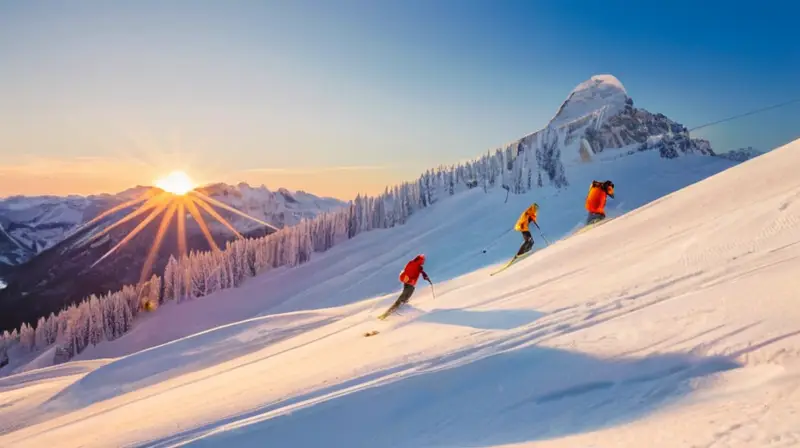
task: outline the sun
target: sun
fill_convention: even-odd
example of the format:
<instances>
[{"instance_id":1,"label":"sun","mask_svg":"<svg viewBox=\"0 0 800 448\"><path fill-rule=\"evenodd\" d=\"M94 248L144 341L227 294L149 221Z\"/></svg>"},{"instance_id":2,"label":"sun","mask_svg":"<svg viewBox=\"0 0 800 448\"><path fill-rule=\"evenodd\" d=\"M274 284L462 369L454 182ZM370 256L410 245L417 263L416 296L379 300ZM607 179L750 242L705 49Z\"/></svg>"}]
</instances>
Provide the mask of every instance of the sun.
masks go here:
<instances>
[{"instance_id":1,"label":"sun","mask_svg":"<svg viewBox=\"0 0 800 448\"><path fill-rule=\"evenodd\" d=\"M174 171L165 177L156 181L155 186L169 193L176 195L184 195L192 191L195 187L195 185L186 173L181 171Z\"/></svg>"}]
</instances>

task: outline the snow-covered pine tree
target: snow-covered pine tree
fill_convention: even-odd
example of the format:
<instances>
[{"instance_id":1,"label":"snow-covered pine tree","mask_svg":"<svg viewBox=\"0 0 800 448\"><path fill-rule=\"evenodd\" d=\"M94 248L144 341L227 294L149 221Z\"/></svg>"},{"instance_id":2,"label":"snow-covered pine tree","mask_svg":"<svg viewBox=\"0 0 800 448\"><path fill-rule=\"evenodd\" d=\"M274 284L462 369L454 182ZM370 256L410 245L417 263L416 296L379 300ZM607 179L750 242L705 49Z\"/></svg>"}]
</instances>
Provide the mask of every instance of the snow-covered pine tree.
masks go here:
<instances>
[{"instance_id":1,"label":"snow-covered pine tree","mask_svg":"<svg viewBox=\"0 0 800 448\"><path fill-rule=\"evenodd\" d=\"M141 296L140 291L141 285L124 285L120 292L121 298L126 302L127 306L131 313L134 318L138 313L141 308Z\"/></svg>"},{"instance_id":2,"label":"snow-covered pine tree","mask_svg":"<svg viewBox=\"0 0 800 448\"><path fill-rule=\"evenodd\" d=\"M174 256L170 255L163 275L163 286L164 290L163 295L163 301L174 300L178 299L180 288L180 282L175 283L178 278L178 263Z\"/></svg>"},{"instance_id":3,"label":"snow-covered pine tree","mask_svg":"<svg viewBox=\"0 0 800 448\"><path fill-rule=\"evenodd\" d=\"M58 330L58 319L56 315L51 312L46 321L46 328L45 332L46 340L48 346L55 343L57 338Z\"/></svg>"},{"instance_id":4,"label":"snow-covered pine tree","mask_svg":"<svg viewBox=\"0 0 800 448\"><path fill-rule=\"evenodd\" d=\"M156 305L162 303L162 278L155 274L153 274L149 280L149 284L147 300L151 301Z\"/></svg>"},{"instance_id":5,"label":"snow-covered pine tree","mask_svg":"<svg viewBox=\"0 0 800 448\"><path fill-rule=\"evenodd\" d=\"M103 316L104 335L108 341L115 340L118 336L116 332L116 322L115 307L116 293L110 293L100 298L99 303L100 303Z\"/></svg>"},{"instance_id":6,"label":"snow-covered pine tree","mask_svg":"<svg viewBox=\"0 0 800 448\"><path fill-rule=\"evenodd\" d=\"M75 347L74 324L75 323L70 317L71 314L68 309L60 313L63 317L62 323L59 327L59 332L57 338L57 343L58 349L64 352L68 359L73 357L76 353Z\"/></svg>"},{"instance_id":7,"label":"snow-covered pine tree","mask_svg":"<svg viewBox=\"0 0 800 448\"><path fill-rule=\"evenodd\" d=\"M36 326L34 338L35 340L34 344L37 349L42 350L48 346L49 344L47 340L47 319L43 316L38 319Z\"/></svg>"},{"instance_id":8,"label":"snow-covered pine tree","mask_svg":"<svg viewBox=\"0 0 800 448\"><path fill-rule=\"evenodd\" d=\"M79 304L74 312L75 326L75 331L73 335L75 339L75 347L76 355L80 353L88 346L90 339L90 321L91 317L89 308L88 301L84 300Z\"/></svg>"},{"instance_id":9,"label":"snow-covered pine tree","mask_svg":"<svg viewBox=\"0 0 800 448\"><path fill-rule=\"evenodd\" d=\"M243 244L243 249L245 254L246 268L246 273L247 277L253 277L257 274L256 267L256 247L251 240L241 240Z\"/></svg>"},{"instance_id":10,"label":"snow-covered pine tree","mask_svg":"<svg viewBox=\"0 0 800 448\"><path fill-rule=\"evenodd\" d=\"M98 297L94 295L92 295L89 300L89 344L96 345L105 339L105 331L104 318L102 306Z\"/></svg>"},{"instance_id":11,"label":"snow-covered pine tree","mask_svg":"<svg viewBox=\"0 0 800 448\"><path fill-rule=\"evenodd\" d=\"M35 347L35 330L26 322L21 325L19 334L20 342L20 346L27 351L32 351Z\"/></svg>"},{"instance_id":12,"label":"snow-covered pine tree","mask_svg":"<svg viewBox=\"0 0 800 448\"><path fill-rule=\"evenodd\" d=\"M132 328L133 320L133 315L128 302L122 296L117 296L117 300L115 306L115 313L117 317L116 324L116 330L119 336L123 335Z\"/></svg>"}]
</instances>

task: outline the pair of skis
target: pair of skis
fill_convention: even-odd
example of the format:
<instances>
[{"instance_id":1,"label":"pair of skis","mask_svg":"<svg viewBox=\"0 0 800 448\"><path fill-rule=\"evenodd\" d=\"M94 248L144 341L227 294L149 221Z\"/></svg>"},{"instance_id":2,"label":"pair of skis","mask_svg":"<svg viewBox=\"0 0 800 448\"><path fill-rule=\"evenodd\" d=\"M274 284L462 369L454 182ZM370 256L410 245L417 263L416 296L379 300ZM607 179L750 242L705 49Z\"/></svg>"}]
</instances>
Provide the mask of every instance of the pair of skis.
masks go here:
<instances>
[{"instance_id":1,"label":"pair of skis","mask_svg":"<svg viewBox=\"0 0 800 448\"><path fill-rule=\"evenodd\" d=\"M539 249L533 249L527 252L526 252L521 255L515 255L511 260L496 271L490 274L491 277L505 270L510 267L517 262L529 256Z\"/></svg>"},{"instance_id":2,"label":"pair of skis","mask_svg":"<svg viewBox=\"0 0 800 448\"><path fill-rule=\"evenodd\" d=\"M516 255L507 263L496 271L490 274L491 277L507 269L517 262L525 258L538 250L539 249L534 249L521 255ZM574 236L606 223L614 219L613 217L609 219L603 219L584 226L571 234L570 236Z\"/></svg>"},{"instance_id":3,"label":"pair of skis","mask_svg":"<svg viewBox=\"0 0 800 448\"><path fill-rule=\"evenodd\" d=\"M406 303L400 304L402 305L396 307L392 306L385 312L378 317L379 320L385 320L391 315L395 313L401 306ZM364 337L368 337L373 336L379 334L379 330L370 330L363 334Z\"/></svg>"},{"instance_id":4,"label":"pair of skis","mask_svg":"<svg viewBox=\"0 0 800 448\"><path fill-rule=\"evenodd\" d=\"M397 311L403 304L407 303L407 301L400 304L394 304L388 309L383 313L376 318L380 320L385 320L390 315ZM379 333L377 330L372 330L363 334L367 337L375 335ZM435 299L435 292L433 284L430 280L427 280L430 285L431 289L432 298Z\"/></svg>"},{"instance_id":5,"label":"pair of skis","mask_svg":"<svg viewBox=\"0 0 800 448\"><path fill-rule=\"evenodd\" d=\"M588 224L581 228L573 232L570 236L574 236L592 229L607 223L615 219L616 218L606 218L601 220L592 222L591 224Z\"/></svg>"}]
</instances>

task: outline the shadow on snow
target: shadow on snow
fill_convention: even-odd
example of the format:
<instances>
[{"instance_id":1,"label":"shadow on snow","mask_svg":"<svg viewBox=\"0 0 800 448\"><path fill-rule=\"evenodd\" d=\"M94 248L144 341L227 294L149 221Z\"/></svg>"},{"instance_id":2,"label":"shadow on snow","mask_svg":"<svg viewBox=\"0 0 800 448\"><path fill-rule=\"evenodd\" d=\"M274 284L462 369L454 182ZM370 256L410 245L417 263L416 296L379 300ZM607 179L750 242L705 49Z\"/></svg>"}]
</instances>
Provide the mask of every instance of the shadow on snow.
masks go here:
<instances>
[{"instance_id":1,"label":"shadow on snow","mask_svg":"<svg viewBox=\"0 0 800 448\"><path fill-rule=\"evenodd\" d=\"M659 354L642 358L606 359L583 353L530 345L535 336L527 335L522 338L511 337L427 360L404 364L292 398L142 445L150 447L162 447L187 444L201 446L250 446L283 445L297 447L328 446L368 447L387 446L449 446L478 447L544 440L595 430L636 420L685 397L692 392L691 379L740 367L732 358L699 356L690 354ZM443 311L433 320L466 325L503 327L503 319ZM504 346L516 347L503 351L498 351Z\"/></svg>"},{"instance_id":2,"label":"shadow on snow","mask_svg":"<svg viewBox=\"0 0 800 448\"><path fill-rule=\"evenodd\" d=\"M123 394L132 392L188 373L195 372L253 353L266 347L328 323L336 319L319 317L316 313L301 313L294 315L260 317L216 328L141 351L115 360L89 373L54 396L43 405L49 411L65 411L79 408Z\"/></svg>"},{"instance_id":3,"label":"shadow on snow","mask_svg":"<svg viewBox=\"0 0 800 448\"><path fill-rule=\"evenodd\" d=\"M500 310L483 310L479 311L463 309L435 309L427 313L421 314L415 321L443 324L448 325L469 327L477 329L498 330L509 330L526 325L545 315L537 311L522 309Z\"/></svg>"}]
</instances>

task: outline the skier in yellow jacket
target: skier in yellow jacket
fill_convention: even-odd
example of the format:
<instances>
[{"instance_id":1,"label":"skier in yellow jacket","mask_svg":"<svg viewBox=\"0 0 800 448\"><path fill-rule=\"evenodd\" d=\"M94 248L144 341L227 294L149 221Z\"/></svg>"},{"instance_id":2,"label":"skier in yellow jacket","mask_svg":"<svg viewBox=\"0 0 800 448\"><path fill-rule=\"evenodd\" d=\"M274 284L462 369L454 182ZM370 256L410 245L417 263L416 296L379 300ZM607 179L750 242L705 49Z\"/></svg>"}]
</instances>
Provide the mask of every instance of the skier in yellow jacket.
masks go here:
<instances>
[{"instance_id":1,"label":"skier in yellow jacket","mask_svg":"<svg viewBox=\"0 0 800 448\"><path fill-rule=\"evenodd\" d=\"M534 203L524 211L516 222L515 230L521 232L524 239L524 241L516 255L517 257L529 251L533 248L534 242L533 238L529 230L529 223L533 222L536 227L539 228L537 221L537 217L539 206L535 203Z\"/></svg>"}]
</instances>

